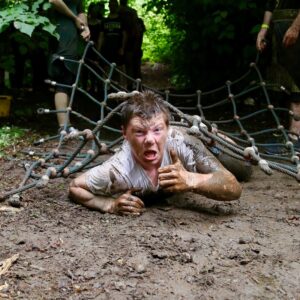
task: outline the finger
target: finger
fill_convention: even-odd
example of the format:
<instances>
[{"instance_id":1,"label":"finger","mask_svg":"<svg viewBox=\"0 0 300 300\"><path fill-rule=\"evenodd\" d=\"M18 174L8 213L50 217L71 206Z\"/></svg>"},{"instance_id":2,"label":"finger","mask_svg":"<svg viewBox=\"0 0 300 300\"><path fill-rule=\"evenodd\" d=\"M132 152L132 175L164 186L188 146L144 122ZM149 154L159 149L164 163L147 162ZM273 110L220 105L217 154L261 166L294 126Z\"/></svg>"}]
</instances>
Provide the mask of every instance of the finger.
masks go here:
<instances>
[{"instance_id":1,"label":"finger","mask_svg":"<svg viewBox=\"0 0 300 300\"><path fill-rule=\"evenodd\" d=\"M178 163L176 162L180 161L176 151L172 148L171 147L170 152L171 160L173 164Z\"/></svg>"},{"instance_id":2,"label":"finger","mask_svg":"<svg viewBox=\"0 0 300 300\"><path fill-rule=\"evenodd\" d=\"M138 208L144 208L144 204L142 200L137 197L136 197L131 201L132 205L133 205Z\"/></svg>"},{"instance_id":3,"label":"finger","mask_svg":"<svg viewBox=\"0 0 300 300\"><path fill-rule=\"evenodd\" d=\"M171 171L172 172L164 173L159 173L158 179L160 180L158 181L167 180L173 179L177 178L177 172Z\"/></svg>"},{"instance_id":4,"label":"finger","mask_svg":"<svg viewBox=\"0 0 300 300\"><path fill-rule=\"evenodd\" d=\"M158 169L158 173L160 174L165 173L172 173L170 172L175 171L177 170L176 166L172 165L167 165L169 166L162 167Z\"/></svg>"},{"instance_id":5,"label":"finger","mask_svg":"<svg viewBox=\"0 0 300 300\"><path fill-rule=\"evenodd\" d=\"M134 207L132 206L124 206L120 208L119 211L121 213L128 213L133 214L142 213L143 211L143 209Z\"/></svg>"},{"instance_id":6,"label":"finger","mask_svg":"<svg viewBox=\"0 0 300 300\"><path fill-rule=\"evenodd\" d=\"M169 180L163 180L159 181L159 186L164 189L171 186L175 186L177 184L177 180L173 179Z\"/></svg>"},{"instance_id":7,"label":"finger","mask_svg":"<svg viewBox=\"0 0 300 300\"><path fill-rule=\"evenodd\" d=\"M140 198L136 197L135 196L133 202L139 205L139 207L144 208L145 207L144 203Z\"/></svg>"},{"instance_id":8,"label":"finger","mask_svg":"<svg viewBox=\"0 0 300 300\"><path fill-rule=\"evenodd\" d=\"M126 191L123 195L124 196L123 201L125 200L126 201L129 203L138 203L136 204L140 207L144 207L144 203L143 202L139 197L132 195L133 192L138 192L142 190L141 188L133 188L131 189Z\"/></svg>"},{"instance_id":9,"label":"finger","mask_svg":"<svg viewBox=\"0 0 300 300\"><path fill-rule=\"evenodd\" d=\"M130 195L126 194L128 195L122 195L124 196L120 198L119 202L120 206L134 206L140 208L144 208L144 204L142 200L139 198L135 196Z\"/></svg>"}]
</instances>

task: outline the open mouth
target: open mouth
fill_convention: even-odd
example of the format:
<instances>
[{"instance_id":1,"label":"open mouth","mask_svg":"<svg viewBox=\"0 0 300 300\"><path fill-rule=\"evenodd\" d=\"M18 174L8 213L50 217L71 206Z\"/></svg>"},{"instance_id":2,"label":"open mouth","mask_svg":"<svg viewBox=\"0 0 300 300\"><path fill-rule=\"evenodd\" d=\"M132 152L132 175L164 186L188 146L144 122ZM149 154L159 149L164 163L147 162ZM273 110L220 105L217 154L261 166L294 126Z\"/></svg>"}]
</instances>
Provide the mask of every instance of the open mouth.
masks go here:
<instances>
[{"instance_id":1,"label":"open mouth","mask_svg":"<svg viewBox=\"0 0 300 300\"><path fill-rule=\"evenodd\" d=\"M154 160L157 156L157 152L153 150L148 150L144 152L144 157L148 160Z\"/></svg>"}]
</instances>

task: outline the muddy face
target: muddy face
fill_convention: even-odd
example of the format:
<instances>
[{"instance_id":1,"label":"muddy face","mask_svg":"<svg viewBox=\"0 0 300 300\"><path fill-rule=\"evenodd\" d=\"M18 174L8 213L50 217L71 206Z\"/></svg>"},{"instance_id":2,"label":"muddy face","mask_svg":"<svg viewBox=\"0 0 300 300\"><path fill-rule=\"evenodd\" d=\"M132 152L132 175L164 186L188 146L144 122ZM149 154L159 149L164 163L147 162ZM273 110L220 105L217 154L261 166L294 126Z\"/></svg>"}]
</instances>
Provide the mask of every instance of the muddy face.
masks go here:
<instances>
[{"instance_id":1,"label":"muddy face","mask_svg":"<svg viewBox=\"0 0 300 300\"><path fill-rule=\"evenodd\" d=\"M161 164L168 132L168 127L166 124L165 119L163 114L159 114L148 120L145 120L137 116L132 118L126 128L123 132L124 138L128 141L131 146L132 152L135 159L144 169L148 170L154 168L158 168Z\"/></svg>"}]
</instances>

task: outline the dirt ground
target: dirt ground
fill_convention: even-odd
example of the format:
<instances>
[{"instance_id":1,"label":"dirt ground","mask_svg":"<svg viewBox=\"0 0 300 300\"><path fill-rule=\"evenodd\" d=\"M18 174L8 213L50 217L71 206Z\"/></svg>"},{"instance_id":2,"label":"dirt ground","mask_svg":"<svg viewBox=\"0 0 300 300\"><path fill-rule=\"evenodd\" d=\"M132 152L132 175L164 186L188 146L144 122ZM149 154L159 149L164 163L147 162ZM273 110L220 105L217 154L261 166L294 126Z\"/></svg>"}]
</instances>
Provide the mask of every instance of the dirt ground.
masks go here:
<instances>
[{"instance_id":1,"label":"dirt ground","mask_svg":"<svg viewBox=\"0 0 300 300\"><path fill-rule=\"evenodd\" d=\"M7 202L0 203L0 299L204 299L300 299L300 208L299 183L292 178L277 172L270 176L255 168L251 181L243 184L243 194L239 201L224 203L207 199L201 196L192 194L182 194L168 203L148 207L143 215L136 217L125 217L99 213L70 202L67 195L67 188L70 178L52 180L44 189L31 189L22 193L21 208L10 207ZM24 176L21 158L0 158L0 191L8 190L18 184ZM15 260L10 266L9 259Z\"/></svg>"}]
</instances>

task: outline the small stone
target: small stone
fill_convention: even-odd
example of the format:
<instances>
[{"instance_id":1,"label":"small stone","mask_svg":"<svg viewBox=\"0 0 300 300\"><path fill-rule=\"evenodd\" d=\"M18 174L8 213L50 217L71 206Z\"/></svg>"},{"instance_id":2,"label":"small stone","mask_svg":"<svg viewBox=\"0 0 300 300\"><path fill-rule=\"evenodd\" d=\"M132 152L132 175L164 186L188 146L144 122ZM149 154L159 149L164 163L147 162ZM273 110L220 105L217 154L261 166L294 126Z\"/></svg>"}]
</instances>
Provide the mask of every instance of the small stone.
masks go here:
<instances>
[{"instance_id":1,"label":"small stone","mask_svg":"<svg viewBox=\"0 0 300 300\"><path fill-rule=\"evenodd\" d=\"M251 241L251 239L242 237L240 237L238 243L241 244L249 244Z\"/></svg>"},{"instance_id":2,"label":"small stone","mask_svg":"<svg viewBox=\"0 0 300 300\"><path fill-rule=\"evenodd\" d=\"M155 258L164 259L168 257L168 254L166 252L156 251L152 251L151 254L153 258Z\"/></svg>"},{"instance_id":3,"label":"small stone","mask_svg":"<svg viewBox=\"0 0 300 300\"><path fill-rule=\"evenodd\" d=\"M142 272L143 274L146 270L145 265L141 264L137 264L135 267L136 272L141 274Z\"/></svg>"},{"instance_id":4,"label":"small stone","mask_svg":"<svg viewBox=\"0 0 300 300\"><path fill-rule=\"evenodd\" d=\"M13 207L20 208L21 206L21 201L20 196L19 194L15 194L11 196L8 200L9 205Z\"/></svg>"},{"instance_id":5,"label":"small stone","mask_svg":"<svg viewBox=\"0 0 300 300\"><path fill-rule=\"evenodd\" d=\"M181 258L184 263L188 263L193 262L193 258L191 254L187 252L183 252L185 253L182 253L182 257Z\"/></svg>"}]
</instances>

